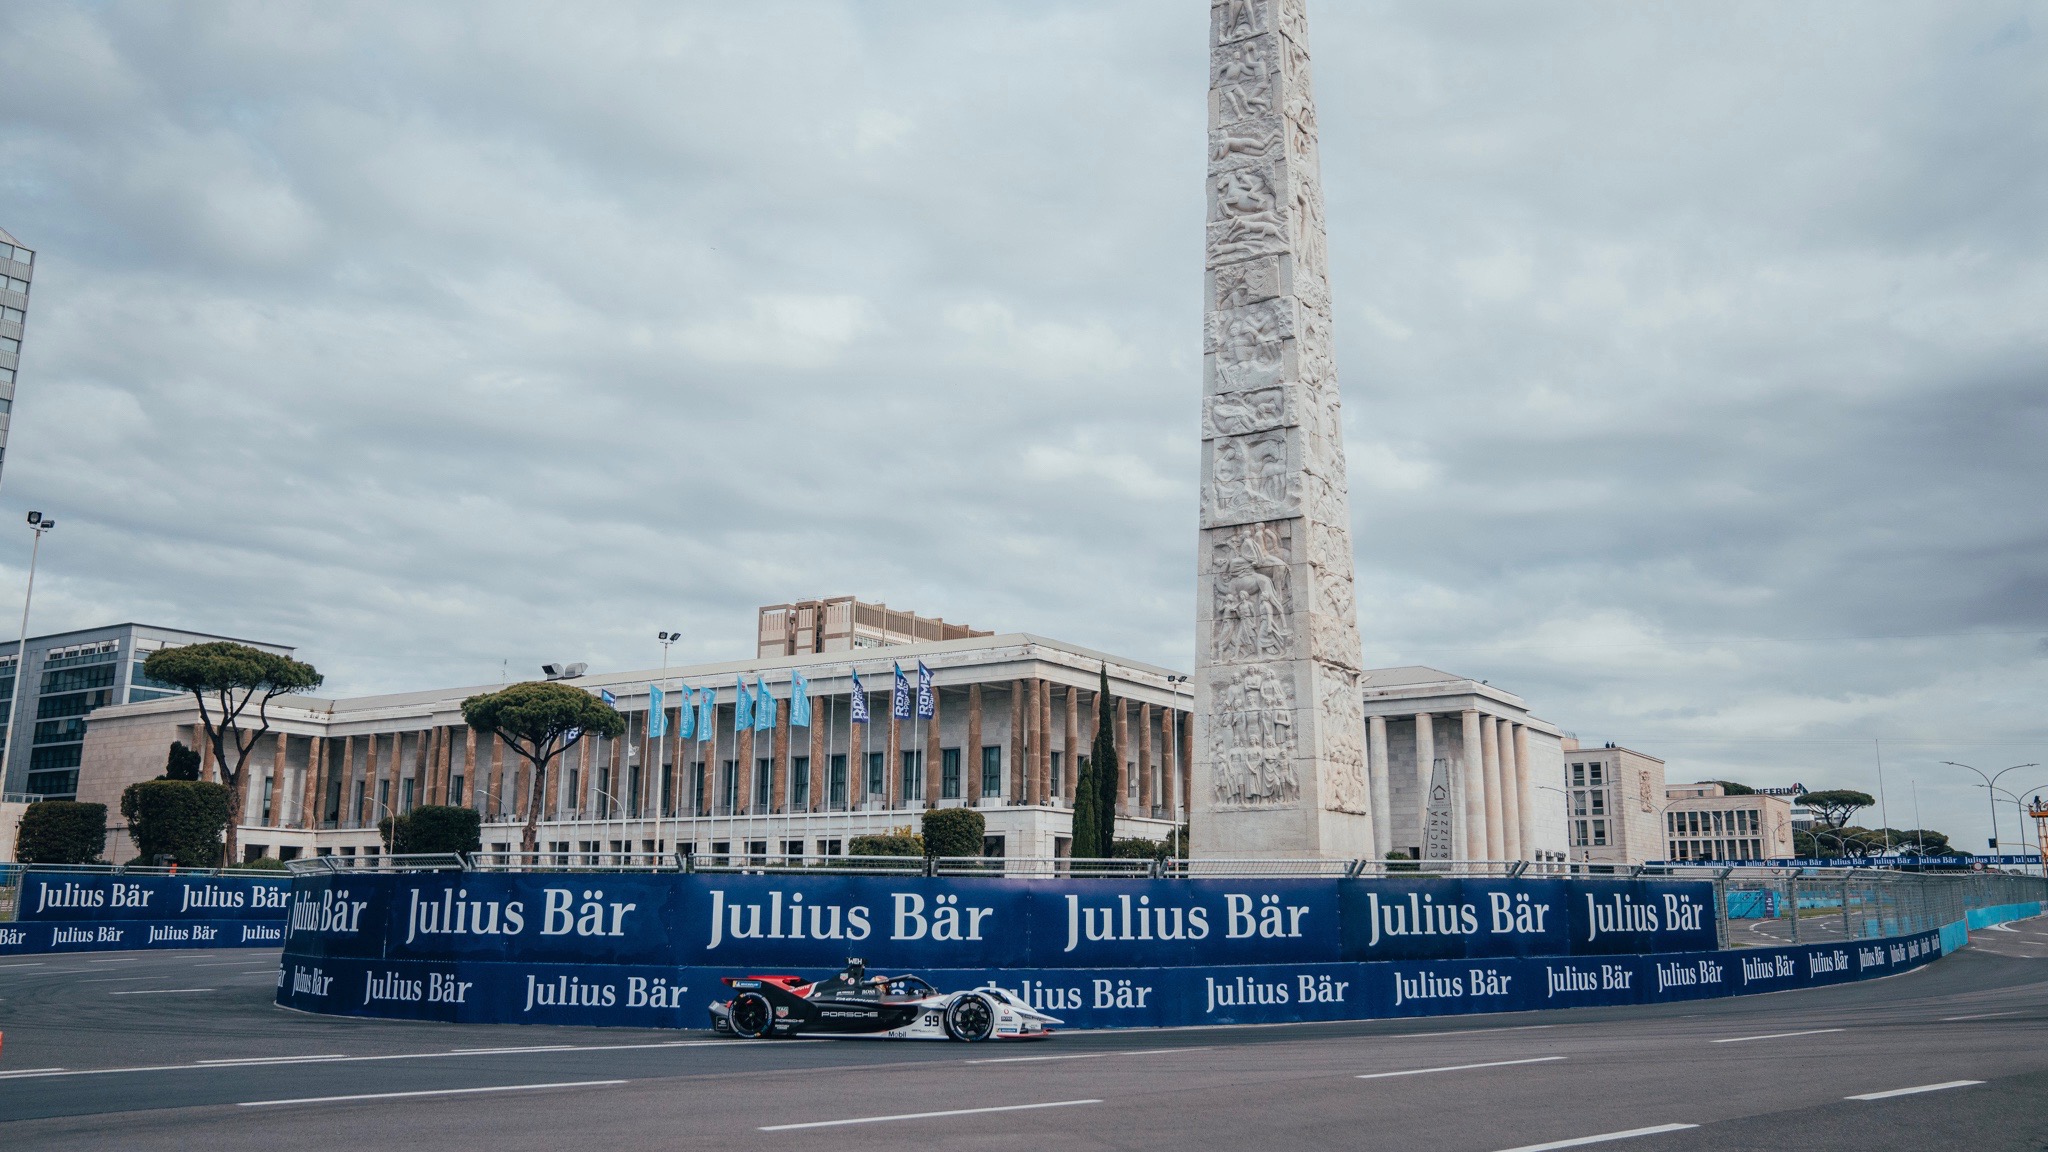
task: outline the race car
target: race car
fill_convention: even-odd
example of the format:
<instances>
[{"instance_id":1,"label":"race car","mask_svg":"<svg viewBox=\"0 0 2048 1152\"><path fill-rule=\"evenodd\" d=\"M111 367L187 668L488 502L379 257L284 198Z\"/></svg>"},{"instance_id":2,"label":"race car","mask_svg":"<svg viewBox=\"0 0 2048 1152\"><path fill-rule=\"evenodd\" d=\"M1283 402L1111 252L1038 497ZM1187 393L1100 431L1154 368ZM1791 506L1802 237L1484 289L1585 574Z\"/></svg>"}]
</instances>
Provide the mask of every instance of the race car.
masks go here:
<instances>
[{"instance_id":1,"label":"race car","mask_svg":"<svg viewBox=\"0 0 2048 1152\"><path fill-rule=\"evenodd\" d=\"M967 1042L995 1039L1044 1038L1061 1021L1037 1011L1008 991L991 985L945 994L917 975L867 976L863 962L853 958L844 971L825 981L809 982L795 976L777 975L722 978L734 995L708 1006L714 1032L753 1039L805 1035L899 1039L950 1039Z\"/></svg>"}]
</instances>

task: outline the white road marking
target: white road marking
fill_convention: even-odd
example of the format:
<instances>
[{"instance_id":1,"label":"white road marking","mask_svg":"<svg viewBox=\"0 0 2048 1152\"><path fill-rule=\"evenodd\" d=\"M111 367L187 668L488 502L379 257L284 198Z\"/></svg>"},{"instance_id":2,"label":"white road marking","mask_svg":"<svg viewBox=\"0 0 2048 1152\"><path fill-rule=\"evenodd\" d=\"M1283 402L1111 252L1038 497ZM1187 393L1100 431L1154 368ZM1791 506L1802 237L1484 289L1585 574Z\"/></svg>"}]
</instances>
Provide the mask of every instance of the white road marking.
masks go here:
<instances>
[{"instance_id":1,"label":"white road marking","mask_svg":"<svg viewBox=\"0 0 2048 1152\"><path fill-rule=\"evenodd\" d=\"M1008 1106L999 1106L856 1118L765 1126L757 1129L764 1132L797 1130L945 1117L1056 1108L1103 1103L1101 1099L1078 1099L1072 1100Z\"/></svg>"},{"instance_id":2,"label":"white road marking","mask_svg":"<svg viewBox=\"0 0 2048 1152\"><path fill-rule=\"evenodd\" d=\"M1502 1152L1549 1152L1555 1150L1697 1128L1696 1124L1673 1123L1524 1146L1502 1150Z\"/></svg>"},{"instance_id":3,"label":"white road marking","mask_svg":"<svg viewBox=\"0 0 2048 1152\"><path fill-rule=\"evenodd\" d=\"M161 989L117 991L110 992L109 995L134 995L206 992L214 991L214 988L183 988L181 989Z\"/></svg>"},{"instance_id":4,"label":"white road marking","mask_svg":"<svg viewBox=\"0 0 2048 1152\"><path fill-rule=\"evenodd\" d=\"M1558 1026L1545 1024L1471 1029L1449 1029L1440 1031L1393 1034L1376 1038L1386 1040L1412 1038L1438 1038L1490 1033L1548 1029Z\"/></svg>"},{"instance_id":5,"label":"white road marking","mask_svg":"<svg viewBox=\"0 0 2048 1152\"><path fill-rule=\"evenodd\" d=\"M24 1069L0 1071L0 1079L19 1077L62 1071L59 1067Z\"/></svg>"},{"instance_id":6,"label":"white road marking","mask_svg":"<svg viewBox=\"0 0 2048 1152\"><path fill-rule=\"evenodd\" d=\"M536 1048L505 1048L366 1055L252 1057L229 1062L231 1066L336 1062L366 1062L447 1058L456 1056L486 1054L516 1054L532 1052L637 1050L688 1047L755 1045L759 1042L746 1040L732 1041L712 1040L588 1046L547 1046ZM23 1078L42 1077L66 1077L113 1074L200 1070L221 1067L223 1062L202 1061L188 1064L22 1072ZM777 1047L787 1042L778 1040Z\"/></svg>"},{"instance_id":7,"label":"white road marking","mask_svg":"<svg viewBox=\"0 0 2048 1152\"><path fill-rule=\"evenodd\" d=\"M43 962L25 962L21 963L16 963L0 964L0 969L22 968L31 967L43 966Z\"/></svg>"},{"instance_id":8,"label":"white road marking","mask_svg":"<svg viewBox=\"0 0 2048 1152\"><path fill-rule=\"evenodd\" d=\"M625 1080L596 1080L577 1082L564 1082L435 1090L422 1090L398 1092L239 1102L240 1107L265 1107L421 1097L427 1097L600 1086L614 1086L629 1082Z\"/></svg>"},{"instance_id":9,"label":"white road marking","mask_svg":"<svg viewBox=\"0 0 2048 1152\"><path fill-rule=\"evenodd\" d=\"M1520 1065L1566 1060L1565 1056L1547 1056L1545 1057L1486 1062L1369 1074L1360 1074L1356 1078L1365 1080L1402 1077L1442 1072Z\"/></svg>"},{"instance_id":10,"label":"white road marking","mask_svg":"<svg viewBox=\"0 0 2048 1152\"><path fill-rule=\"evenodd\" d=\"M1955 1016L1942 1018L1942 1022L1955 1022L2008 1016L2018 1014L2019 1010L1994 1012Z\"/></svg>"},{"instance_id":11,"label":"white road marking","mask_svg":"<svg viewBox=\"0 0 2048 1152\"><path fill-rule=\"evenodd\" d=\"M1074 1054L972 1059L961 1062L967 1064L1001 1064L1023 1062L1038 1062L1086 1059L1120 1056L1134 1056L1211 1050L1209 1046L1184 1047Z\"/></svg>"},{"instance_id":12,"label":"white road marking","mask_svg":"<svg viewBox=\"0 0 2048 1152\"><path fill-rule=\"evenodd\" d=\"M1812 1030L1778 1033L1741 1037L1717 1039L1709 1042L1717 1044L1735 1043L1769 1039L1805 1036L1844 1032L1845 1028L1827 1028Z\"/></svg>"},{"instance_id":13,"label":"white road marking","mask_svg":"<svg viewBox=\"0 0 2048 1152\"><path fill-rule=\"evenodd\" d=\"M1902 1096L1977 1085L1985 1082L1977 1080L1959 1080L1844 1097L1848 1100L1863 1101L1875 1101Z\"/></svg>"},{"instance_id":14,"label":"white road marking","mask_svg":"<svg viewBox=\"0 0 2048 1152\"><path fill-rule=\"evenodd\" d=\"M97 964L135 962L143 958L141 957L118 957L114 958L92 959L87 962Z\"/></svg>"}]
</instances>

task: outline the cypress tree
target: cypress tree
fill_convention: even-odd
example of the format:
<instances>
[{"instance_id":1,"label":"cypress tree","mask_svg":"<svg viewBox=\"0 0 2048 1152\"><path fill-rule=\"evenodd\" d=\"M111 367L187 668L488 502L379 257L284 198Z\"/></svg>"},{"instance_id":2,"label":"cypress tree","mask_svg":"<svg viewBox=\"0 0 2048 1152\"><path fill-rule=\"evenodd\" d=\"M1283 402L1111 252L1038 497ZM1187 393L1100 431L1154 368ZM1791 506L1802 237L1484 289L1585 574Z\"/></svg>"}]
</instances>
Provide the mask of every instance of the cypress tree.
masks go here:
<instances>
[{"instance_id":1,"label":"cypress tree","mask_svg":"<svg viewBox=\"0 0 2048 1152\"><path fill-rule=\"evenodd\" d=\"M1090 855L1107 859L1113 854L1120 754L1116 744L1112 696L1109 691L1105 664L1102 668L1098 698L1098 732L1092 748L1091 762L1094 768L1097 797L1094 827L1094 840Z\"/></svg>"},{"instance_id":2,"label":"cypress tree","mask_svg":"<svg viewBox=\"0 0 2048 1152\"><path fill-rule=\"evenodd\" d=\"M1099 790L1096 785L1093 757L1083 756L1079 761L1076 779L1075 797L1072 811L1070 853L1075 858L1094 858L1099 840L1098 802Z\"/></svg>"}]
</instances>

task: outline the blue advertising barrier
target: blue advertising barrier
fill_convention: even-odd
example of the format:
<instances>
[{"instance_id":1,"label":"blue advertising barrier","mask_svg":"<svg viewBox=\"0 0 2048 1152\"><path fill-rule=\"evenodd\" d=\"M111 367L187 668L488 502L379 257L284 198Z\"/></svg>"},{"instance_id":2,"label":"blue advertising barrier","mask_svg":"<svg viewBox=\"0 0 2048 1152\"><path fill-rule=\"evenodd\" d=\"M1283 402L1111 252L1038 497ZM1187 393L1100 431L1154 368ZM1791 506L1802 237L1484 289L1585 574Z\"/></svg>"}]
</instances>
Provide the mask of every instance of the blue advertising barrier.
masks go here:
<instances>
[{"instance_id":1,"label":"blue advertising barrier","mask_svg":"<svg viewBox=\"0 0 2048 1152\"><path fill-rule=\"evenodd\" d=\"M16 922L0 923L0 956L59 952L172 948L277 947L285 941L284 922L290 903L289 877L141 876L28 871L20 879Z\"/></svg>"},{"instance_id":2,"label":"blue advertising barrier","mask_svg":"<svg viewBox=\"0 0 2048 1152\"><path fill-rule=\"evenodd\" d=\"M1320 963L1547 955L1618 955L1712 950L1717 944L1711 883L1703 881L1457 880L1040 880L846 876L614 874L340 874L299 877L292 896L290 946L297 956L698 966L731 962L785 969L835 967L851 952L886 958L890 966L928 968L1175 967L1224 964Z\"/></svg>"},{"instance_id":3,"label":"blue advertising barrier","mask_svg":"<svg viewBox=\"0 0 2048 1152\"><path fill-rule=\"evenodd\" d=\"M22 876L16 918L21 921L63 920L100 922L130 920L283 920L287 911L291 886L290 877L248 877L93 874L29 871Z\"/></svg>"},{"instance_id":4,"label":"blue advertising barrier","mask_svg":"<svg viewBox=\"0 0 2048 1152\"><path fill-rule=\"evenodd\" d=\"M1944 954L1942 932L1839 945L1716 951L1711 882L1391 879L1355 880L1037 881L971 878L636 874L336 874L296 878L277 1003L317 1013L438 1020L702 1028L723 976L784 972L821 979L858 954L876 971L917 972L944 989L999 983L1076 1029L1350 1019L1654 1002L1813 986L1903 971Z\"/></svg>"}]
</instances>

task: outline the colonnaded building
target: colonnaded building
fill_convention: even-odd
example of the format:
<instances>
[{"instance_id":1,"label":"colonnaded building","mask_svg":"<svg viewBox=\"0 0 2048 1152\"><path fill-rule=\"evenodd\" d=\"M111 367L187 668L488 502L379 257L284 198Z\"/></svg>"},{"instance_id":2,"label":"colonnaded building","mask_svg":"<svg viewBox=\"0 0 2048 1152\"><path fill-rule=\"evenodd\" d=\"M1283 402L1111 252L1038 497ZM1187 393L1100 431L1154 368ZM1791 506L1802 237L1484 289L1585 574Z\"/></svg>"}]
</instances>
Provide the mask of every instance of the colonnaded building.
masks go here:
<instances>
[{"instance_id":1,"label":"colonnaded building","mask_svg":"<svg viewBox=\"0 0 2048 1152\"><path fill-rule=\"evenodd\" d=\"M914 828L926 807L975 806L985 814L987 855L1050 858L1067 856L1077 757L1087 755L1096 735L1098 676L1107 668L1120 758L1119 836L1164 840L1187 817L1193 704L1181 673L1027 633L991 634L840 599L764 607L755 659L603 675L557 667L565 683L611 697L628 722L621 738L582 740L553 765L541 800L540 849L563 858L608 853L811 858L844 854L852 837ZM250 756L241 840L246 856L375 855L381 817L428 803L473 806L483 814L486 850L517 850L531 786L524 760L464 723L460 703L499 684L338 699L283 697L272 707L273 729ZM1405 667L1364 672L1371 796L1380 844L1434 858L1567 859L1563 804L1544 804L1564 787L1560 733L1508 691L1431 668ZM95 708L85 729L76 798L109 806L108 858L122 861L135 852L117 812L127 784L160 775L173 740L202 751L206 779L219 776L190 697L166 696ZM898 665L914 685L920 662L931 671L933 717L897 719L890 704ZM734 689L741 682L778 700L771 727L735 729ZM717 690L714 729L681 736L680 689ZM791 725L790 688L796 675L807 680L812 724ZM664 730L648 737L650 687L664 688ZM1473 782L1494 800L1469 824L1463 803ZM855 676L870 722L853 723ZM845 629L823 627L833 617L878 622ZM956 639L915 639L943 625Z\"/></svg>"}]
</instances>

